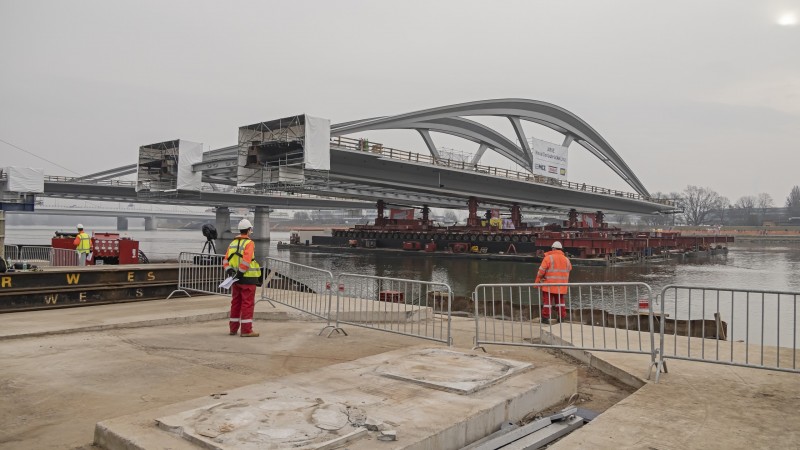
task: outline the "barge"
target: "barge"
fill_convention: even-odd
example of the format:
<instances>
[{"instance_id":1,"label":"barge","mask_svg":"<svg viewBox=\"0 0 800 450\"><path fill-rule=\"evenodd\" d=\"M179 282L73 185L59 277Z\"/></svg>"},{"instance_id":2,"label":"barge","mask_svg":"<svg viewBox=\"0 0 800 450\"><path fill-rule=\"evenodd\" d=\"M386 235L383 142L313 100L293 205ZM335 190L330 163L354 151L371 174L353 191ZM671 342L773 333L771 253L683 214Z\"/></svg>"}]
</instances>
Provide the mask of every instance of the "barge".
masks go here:
<instances>
[{"instance_id":1,"label":"barge","mask_svg":"<svg viewBox=\"0 0 800 450\"><path fill-rule=\"evenodd\" d=\"M533 226L523 222L519 206L514 204L509 218L501 218L498 210L488 210L482 219L477 215L478 201L472 197L468 203L470 214L465 225L439 226L429 219L428 207L421 208L421 217L413 218L414 209L398 210L392 209L389 216L385 215L385 202L377 202L378 215L373 225L357 225L350 228L332 230L329 235L315 235L309 239L301 237L299 233L292 233L288 248L312 245L316 248L346 248L371 250L390 250L434 254L495 255L514 256L533 261L539 260L555 241L560 241L567 255L588 265L602 265L616 262L676 256L726 253L728 244L734 241L734 237L729 235L685 236L678 231L627 231L610 226L604 221L604 212L579 213L574 209L570 210L566 221L542 226Z\"/></svg>"}]
</instances>

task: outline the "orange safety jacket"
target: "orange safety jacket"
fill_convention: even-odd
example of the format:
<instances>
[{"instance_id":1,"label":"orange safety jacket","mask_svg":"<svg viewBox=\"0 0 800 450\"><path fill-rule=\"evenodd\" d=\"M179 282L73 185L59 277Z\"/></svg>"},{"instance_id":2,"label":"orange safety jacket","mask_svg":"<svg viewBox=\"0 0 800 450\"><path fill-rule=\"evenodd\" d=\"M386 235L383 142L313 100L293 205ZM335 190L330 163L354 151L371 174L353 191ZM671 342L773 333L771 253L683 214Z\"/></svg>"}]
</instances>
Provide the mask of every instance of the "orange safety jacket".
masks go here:
<instances>
[{"instance_id":1,"label":"orange safety jacket","mask_svg":"<svg viewBox=\"0 0 800 450\"><path fill-rule=\"evenodd\" d=\"M569 283L569 274L572 268L571 263L561 250L554 249L546 253L536 276L535 283ZM554 294L566 294L568 291L568 286L543 286L541 290Z\"/></svg>"}]
</instances>

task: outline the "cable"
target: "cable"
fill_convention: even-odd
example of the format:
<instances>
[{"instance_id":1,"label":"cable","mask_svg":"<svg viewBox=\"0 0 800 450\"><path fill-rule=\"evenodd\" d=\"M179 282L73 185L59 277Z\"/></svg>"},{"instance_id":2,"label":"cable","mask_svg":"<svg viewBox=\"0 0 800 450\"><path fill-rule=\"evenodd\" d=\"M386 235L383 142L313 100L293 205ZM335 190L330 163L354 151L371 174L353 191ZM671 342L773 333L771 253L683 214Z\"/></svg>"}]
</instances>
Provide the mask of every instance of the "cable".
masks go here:
<instances>
[{"instance_id":1,"label":"cable","mask_svg":"<svg viewBox=\"0 0 800 450\"><path fill-rule=\"evenodd\" d=\"M7 141L0 139L0 141L10 146L46 162L61 168L70 172L79 176L82 175L72 170L61 165L46 159L26 150L19 147Z\"/></svg>"}]
</instances>

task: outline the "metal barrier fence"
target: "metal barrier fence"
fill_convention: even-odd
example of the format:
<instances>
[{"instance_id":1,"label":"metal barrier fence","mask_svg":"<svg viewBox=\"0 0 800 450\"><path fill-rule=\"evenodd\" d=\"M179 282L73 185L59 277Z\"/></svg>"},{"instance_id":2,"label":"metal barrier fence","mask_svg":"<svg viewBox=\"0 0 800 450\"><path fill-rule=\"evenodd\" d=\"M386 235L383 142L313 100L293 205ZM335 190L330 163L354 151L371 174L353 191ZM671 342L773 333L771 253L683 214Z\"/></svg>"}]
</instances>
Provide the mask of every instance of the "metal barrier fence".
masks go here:
<instances>
[{"instance_id":1,"label":"metal barrier fence","mask_svg":"<svg viewBox=\"0 0 800 450\"><path fill-rule=\"evenodd\" d=\"M72 267L78 265L78 256L76 250L37 246L22 246L18 248L15 246L5 246L7 262L20 262L39 267ZM13 253L11 257L8 256L9 247L13 248Z\"/></svg>"},{"instance_id":2,"label":"metal barrier fence","mask_svg":"<svg viewBox=\"0 0 800 450\"><path fill-rule=\"evenodd\" d=\"M596 283L542 284L521 283L517 284L482 284L477 286L473 293L475 321L475 346L480 349L484 345L507 345L645 354L650 355L649 378L654 366L658 368L655 335L658 331L654 319L651 287L644 283ZM550 306L543 303L542 286L566 286L567 290L562 299L551 297ZM543 320L542 312L547 312L551 320ZM560 316L564 316L562 320L552 320Z\"/></svg>"},{"instance_id":3,"label":"metal barrier fence","mask_svg":"<svg viewBox=\"0 0 800 450\"><path fill-rule=\"evenodd\" d=\"M451 326L451 313L452 289L445 283L412 280L343 273L337 277L336 309L333 314L336 318L336 329L342 323L399 334L417 337L452 345Z\"/></svg>"},{"instance_id":4,"label":"metal barrier fence","mask_svg":"<svg viewBox=\"0 0 800 450\"><path fill-rule=\"evenodd\" d=\"M265 263L265 276L261 291L261 300L277 302L290 307L327 320L329 324L323 330L331 324L331 306L333 275L328 271L275 258L267 257ZM332 331L344 331L335 329Z\"/></svg>"},{"instance_id":5,"label":"metal barrier fence","mask_svg":"<svg viewBox=\"0 0 800 450\"><path fill-rule=\"evenodd\" d=\"M178 280L177 289L171 293L167 298L168 299L178 292L182 292L188 296L191 296L190 292L198 292L210 294L219 294L223 295L229 293L229 289L219 287L220 283L226 278L222 264L223 264L224 255L219 254L180 252L178 260Z\"/></svg>"},{"instance_id":6,"label":"metal barrier fence","mask_svg":"<svg viewBox=\"0 0 800 450\"><path fill-rule=\"evenodd\" d=\"M16 245L12 245L6 244L2 247L4 247L4 257L9 263L14 262L18 259L19 255L19 247Z\"/></svg>"},{"instance_id":7,"label":"metal barrier fence","mask_svg":"<svg viewBox=\"0 0 800 450\"><path fill-rule=\"evenodd\" d=\"M660 295L661 299L660 349L661 358L659 364L665 366L665 359L678 359L790 372L800 372L798 365L798 292L766 291L669 285L664 287Z\"/></svg>"}]
</instances>

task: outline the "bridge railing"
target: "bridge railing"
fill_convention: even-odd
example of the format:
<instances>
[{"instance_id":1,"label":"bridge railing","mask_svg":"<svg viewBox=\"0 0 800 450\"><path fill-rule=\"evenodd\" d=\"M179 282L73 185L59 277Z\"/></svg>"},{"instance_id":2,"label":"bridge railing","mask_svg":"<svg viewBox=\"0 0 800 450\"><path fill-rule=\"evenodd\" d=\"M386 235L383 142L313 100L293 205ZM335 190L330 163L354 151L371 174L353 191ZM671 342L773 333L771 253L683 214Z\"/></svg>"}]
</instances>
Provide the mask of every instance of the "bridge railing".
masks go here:
<instances>
[{"instance_id":1,"label":"bridge railing","mask_svg":"<svg viewBox=\"0 0 800 450\"><path fill-rule=\"evenodd\" d=\"M373 153L393 159L450 167L461 170L466 170L506 178L552 185L570 189L606 195L643 200L666 205L674 206L673 202L667 199L653 198L634 193L609 189L602 187L560 180L555 178L507 169L470 163L462 161L440 158L434 158L433 156L386 147L379 143L372 143L363 139L356 139L338 136L331 139L332 144L343 148Z\"/></svg>"},{"instance_id":2,"label":"bridge railing","mask_svg":"<svg viewBox=\"0 0 800 450\"><path fill-rule=\"evenodd\" d=\"M44 175L44 182L51 182L68 183L72 182L111 186L132 187L136 186L136 181L111 179L103 180L96 180L92 181L82 180L77 177L54 176L48 175Z\"/></svg>"}]
</instances>

